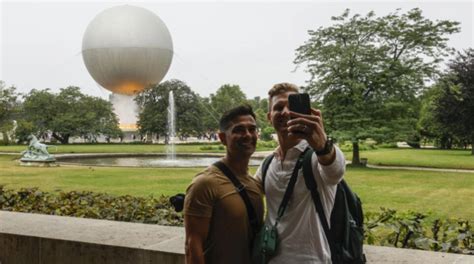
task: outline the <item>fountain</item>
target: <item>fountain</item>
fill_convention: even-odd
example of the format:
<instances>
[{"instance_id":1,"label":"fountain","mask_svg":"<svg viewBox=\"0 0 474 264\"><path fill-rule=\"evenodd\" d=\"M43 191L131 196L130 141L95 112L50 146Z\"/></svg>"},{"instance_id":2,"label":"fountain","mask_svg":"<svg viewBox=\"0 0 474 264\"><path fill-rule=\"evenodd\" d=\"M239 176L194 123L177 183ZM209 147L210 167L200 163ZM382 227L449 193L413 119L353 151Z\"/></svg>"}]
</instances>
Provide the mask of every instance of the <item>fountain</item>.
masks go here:
<instances>
[{"instance_id":1,"label":"fountain","mask_svg":"<svg viewBox=\"0 0 474 264\"><path fill-rule=\"evenodd\" d=\"M169 91L169 103L167 111L167 126L168 130L167 135L168 138L166 147L167 159L167 160L174 161L176 160L175 143L176 133L176 129L175 125L176 117L175 105L173 91Z\"/></svg>"},{"instance_id":2,"label":"fountain","mask_svg":"<svg viewBox=\"0 0 474 264\"><path fill-rule=\"evenodd\" d=\"M174 96L172 90L169 93L169 105L167 109L167 113L168 117L167 126L168 131L165 139L166 149L166 158L164 158L164 154L146 154L148 153L129 155L131 154L99 154L79 155L69 154L58 156L57 159L61 160L61 164L69 164L89 166L108 166L131 167L206 167L222 158L222 154L182 154L176 157L175 145L176 141L176 113ZM249 166L258 166L261 161L259 158L254 158L250 160Z\"/></svg>"}]
</instances>

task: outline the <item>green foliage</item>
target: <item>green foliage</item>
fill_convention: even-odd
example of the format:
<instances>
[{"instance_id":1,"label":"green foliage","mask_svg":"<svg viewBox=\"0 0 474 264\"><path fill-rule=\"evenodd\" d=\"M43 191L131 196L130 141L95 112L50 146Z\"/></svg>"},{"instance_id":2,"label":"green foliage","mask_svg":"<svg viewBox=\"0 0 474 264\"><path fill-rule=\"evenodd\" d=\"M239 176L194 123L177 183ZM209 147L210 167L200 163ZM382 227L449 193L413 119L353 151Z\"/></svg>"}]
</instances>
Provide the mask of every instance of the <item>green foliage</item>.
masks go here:
<instances>
[{"instance_id":1,"label":"green foliage","mask_svg":"<svg viewBox=\"0 0 474 264\"><path fill-rule=\"evenodd\" d=\"M241 90L240 86L236 85L225 84L220 87L215 94L210 94L210 103L212 107L217 113L221 114L230 109L237 106L242 104L247 103L246 95Z\"/></svg>"},{"instance_id":2,"label":"green foliage","mask_svg":"<svg viewBox=\"0 0 474 264\"><path fill-rule=\"evenodd\" d=\"M18 95L16 92L16 88L12 86L13 87L6 88L4 82L0 80L0 132L3 137L1 144L8 145L10 141L14 136L12 132L14 128L14 121L15 117L19 112L20 108L20 104L17 99Z\"/></svg>"},{"instance_id":3,"label":"green foliage","mask_svg":"<svg viewBox=\"0 0 474 264\"><path fill-rule=\"evenodd\" d=\"M307 70L311 76L306 89L316 100L322 102L326 130L339 139L352 141L354 145L353 164L359 164L359 154L357 148L358 141L369 137L381 142L404 140L413 133L418 116L419 104L416 96L424 87L425 80L436 76L440 60L451 51L447 46L446 36L459 31L458 22L446 21L432 21L423 17L421 10L416 8L400 15L399 11L377 18L372 11L365 16L357 14L350 18L348 9L341 16L331 17L335 24L309 31L310 39L298 48L295 63L307 65Z\"/></svg>"},{"instance_id":4,"label":"green foliage","mask_svg":"<svg viewBox=\"0 0 474 264\"><path fill-rule=\"evenodd\" d=\"M268 126L263 129L262 130L260 135L260 139L266 141L273 140L272 135L272 134L276 133L274 128L272 126Z\"/></svg>"},{"instance_id":5,"label":"green foliage","mask_svg":"<svg viewBox=\"0 0 474 264\"><path fill-rule=\"evenodd\" d=\"M199 147L200 150L211 151L221 150L225 150L225 147L222 145L206 145Z\"/></svg>"},{"instance_id":6,"label":"green foliage","mask_svg":"<svg viewBox=\"0 0 474 264\"><path fill-rule=\"evenodd\" d=\"M155 133L159 135L166 135L167 131L167 126L169 99L169 92L173 91L175 101L176 121L176 132L181 135L190 134L202 133L205 129L203 122L204 109L201 100L191 89L187 84L179 80L174 79L167 81L145 90L136 96L136 101L141 109L139 115L138 125L139 129L142 134L151 133Z\"/></svg>"},{"instance_id":7,"label":"green foliage","mask_svg":"<svg viewBox=\"0 0 474 264\"><path fill-rule=\"evenodd\" d=\"M260 108L256 110L254 108L254 110L256 117L257 127L262 131L270 127L272 127L268 120L267 119L267 111L262 108Z\"/></svg>"},{"instance_id":8,"label":"green foliage","mask_svg":"<svg viewBox=\"0 0 474 264\"><path fill-rule=\"evenodd\" d=\"M371 245L391 246L405 248L409 248L447 252L453 253L474 254L473 231L468 220L459 219L455 220L451 219L442 219L428 220L428 215L416 212L398 213L396 210L381 208L381 212L365 214L365 230L366 242Z\"/></svg>"},{"instance_id":9,"label":"green foliage","mask_svg":"<svg viewBox=\"0 0 474 264\"><path fill-rule=\"evenodd\" d=\"M169 201L169 197L163 196L156 198L152 196L146 198L127 195L123 196L114 196L102 193L84 192L60 192L57 194L43 192L36 188L21 189L16 191L5 189L0 185L0 210L67 216L122 221L177 226L183 226L183 218L181 213L175 212Z\"/></svg>"},{"instance_id":10,"label":"green foliage","mask_svg":"<svg viewBox=\"0 0 474 264\"><path fill-rule=\"evenodd\" d=\"M421 128L430 132L426 135L435 138L438 146L445 149L449 149L455 145L466 147L470 144L474 143L474 63L474 49L469 49L462 53L458 53L457 57L450 62L449 67L449 72L439 79L437 83L433 86L431 96L432 103L427 103L431 113L423 112L421 126ZM474 154L474 148L471 153Z\"/></svg>"},{"instance_id":11,"label":"green foliage","mask_svg":"<svg viewBox=\"0 0 474 264\"><path fill-rule=\"evenodd\" d=\"M21 143L22 142L27 142L27 139L28 135L35 134L36 132L35 126L34 126L33 122L25 120L26 119L21 119L17 121L17 127L15 133L17 141L17 142Z\"/></svg>"},{"instance_id":12,"label":"green foliage","mask_svg":"<svg viewBox=\"0 0 474 264\"><path fill-rule=\"evenodd\" d=\"M373 150L378 148L378 144L377 146L376 143L372 141L361 141L359 144L359 149L360 151ZM353 150L353 145L351 141L345 141L341 143L343 144L338 144L339 147L342 151L347 152L352 152Z\"/></svg>"},{"instance_id":13,"label":"green foliage","mask_svg":"<svg viewBox=\"0 0 474 264\"><path fill-rule=\"evenodd\" d=\"M387 143L377 144L377 148L398 148L397 143L393 142L389 143Z\"/></svg>"},{"instance_id":14,"label":"green foliage","mask_svg":"<svg viewBox=\"0 0 474 264\"><path fill-rule=\"evenodd\" d=\"M274 140L271 140L267 141L259 140L257 143L257 149L262 150L273 150L277 148L278 144L279 143Z\"/></svg>"},{"instance_id":15,"label":"green foliage","mask_svg":"<svg viewBox=\"0 0 474 264\"><path fill-rule=\"evenodd\" d=\"M111 137L117 137L122 133L118 127L118 120L115 114L112 110L112 104L103 99L82 94L79 87L70 86L66 88L62 88L58 94L51 93L49 89L41 90L37 90L33 89L29 94L25 95L23 106L22 120L19 123L19 138L27 137L27 133L34 133L40 136L47 131L51 131L54 138L63 144L67 144L70 137L75 136L87 137L93 139L101 134Z\"/></svg>"},{"instance_id":16,"label":"green foliage","mask_svg":"<svg viewBox=\"0 0 474 264\"><path fill-rule=\"evenodd\" d=\"M460 121L458 129L455 133L464 144L470 143L472 148L471 153L474 156L474 49L470 48L462 53L458 53L457 57L449 63L449 68L456 78L455 82L459 87L460 96L459 105L459 110Z\"/></svg>"}]
</instances>

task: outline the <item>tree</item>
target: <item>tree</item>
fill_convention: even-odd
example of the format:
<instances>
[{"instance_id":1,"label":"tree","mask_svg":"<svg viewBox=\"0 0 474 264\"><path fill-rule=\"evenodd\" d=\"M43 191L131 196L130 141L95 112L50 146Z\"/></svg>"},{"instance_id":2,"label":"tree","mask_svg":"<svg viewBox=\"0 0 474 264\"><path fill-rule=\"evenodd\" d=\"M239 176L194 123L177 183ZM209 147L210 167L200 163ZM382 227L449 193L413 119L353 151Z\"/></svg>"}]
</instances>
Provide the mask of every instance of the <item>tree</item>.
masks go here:
<instances>
[{"instance_id":1,"label":"tree","mask_svg":"<svg viewBox=\"0 0 474 264\"><path fill-rule=\"evenodd\" d=\"M262 134L263 136L263 132L267 127L271 127L271 125L267 120L268 106L268 99L261 99L258 96L253 99L249 99L247 102L252 108L256 116L257 127L259 128L261 136ZM273 130L267 129L267 133L265 135L265 140L269 140L271 138L267 135L273 133L274 133L274 129L272 133L271 131Z\"/></svg>"},{"instance_id":2,"label":"tree","mask_svg":"<svg viewBox=\"0 0 474 264\"><path fill-rule=\"evenodd\" d=\"M439 136L443 129L439 125L435 118L434 113L436 106L436 101L440 94L441 90L439 85L434 85L427 89L426 89L420 97L420 105L419 119L417 123L417 130L422 140L426 141L429 140L436 140L441 136Z\"/></svg>"},{"instance_id":3,"label":"tree","mask_svg":"<svg viewBox=\"0 0 474 264\"><path fill-rule=\"evenodd\" d=\"M423 124L424 131L427 135L431 135L435 140L435 145L443 149L451 149L453 145L457 143L458 139L456 134L461 124L460 121L459 111L460 95L459 88L453 83L454 76L448 74L439 79L437 83L430 89L431 96L427 99L432 101L425 103L425 112L420 113L420 120L419 124Z\"/></svg>"},{"instance_id":4,"label":"tree","mask_svg":"<svg viewBox=\"0 0 474 264\"><path fill-rule=\"evenodd\" d=\"M52 132L52 136L63 144L67 144L71 136L78 136L94 138L101 134L111 137L117 137L122 133L118 127L118 121L116 116L112 109L112 104L100 98L85 95L81 93L79 87L69 87L60 89L60 94L52 94L49 89L41 90L33 90L25 96L23 111L24 120L22 122L27 127L31 123L35 133L41 135L48 131Z\"/></svg>"},{"instance_id":5,"label":"tree","mask_svg":"<svg viewBox=\"0 0 474 264\"><path fill-rule=\"evenodd\" d=\"M17 90L13 86L6 89L5 84L3 81L0 81L0 132L3 136L3 140L4 144L9 144L10 137L9 133L14 129L14 122L15 116L19 113L20 104L17 99L18 97L15 90Z\"/></svg>"},{"instance_id":6,"label":"tree","mask_svg":"<svg viewBox=\"0 0 474 264\"><path fill-rule=\"evenodd\" d=\"M421 10L416 8L409 11L405 14L399 14L399 10L377 19L372 11L364 17L357 14L349 18L349 9L340 16L332 18L334 25L309 31L310 39L297 49L295 64L305 64L311 77L305 88L315 100L321 101L327 129L339 139L351 139L353 144L353 164L359 165L359 141L371 137L382 141L402 139L413 133L418 115L418 105L416 96L424 87L425 80L436 76L440 60L452 50L447 47L447 40L445 36L459 31L458 22L440 21L433 22L423 17Z\"/></svg>"},{"instance_id":7,"label":"tree","mask_svg":"<svg viewBox=\"0 0 474 264\"><path fill-rule=\"evenodd\" d=\"M215 94L210 94L209 98L202 98L202 105L206 114L203 118L203 122L207 130L212 131L217 131L219 128L219 119L222 114L226 111L232 108L245 103L256 103L254 102L248 102L245 95L240 88L240 86L236 85L225 84L218 89Z\"/></svg>"},{"instance_id":8,"label":"tree","mask_svg":"<svg viewBox=\"0 0 474 264\"><path fill-rule=\"evenodd\" d=\"M458 53L456 58L449 63L449 68L456 77L456 82L459 86L461 96L460 109L460 124L459 136L466 138L471 145L471 152L474 156L474 49L470 48L462 53Z\"/></svg>"},{"instance_id":9,"label":"tree","mask_svg":"<svg viewBox=\"0 0 474 264\"><path fill-rule=\"evenodd\" d=\"M474 49L467 49L464 53L458 52L457 56L448 64L449 69L447 74L440 79L436 85L439 91L437 97L435 97L433 111L433 118L438 127L439 131L443 131L443 134L437 136L442 148L450 148L456 140L458 144L466 146L470 144L474 145ZM472 153L474 156L474 149Z\"/></svg>"},{"instance_id":10,"label":"tree","mask_svg":"<svg viewBox=\"0 0 474 264\"><path fill-rule=\"evenodd\" d=\"M139 119L137 123L141 134L154 133L158 135L166 135L167 131L167 110L169 103L169 92L173 91L175 101L176 119L176 132L182 135L201 133L205 130L202 119L204 111L201 100L191 89L186 83L176 79L167 81L145 90L137 96L135 100L141 109L139 115Z\"/></svg>"},{"instance_id":11,"label":"tree","mask_svg":"<svg viewBox=\"0 0 474 264\"><path fill-rule=\"evenodd\" d=\"M237 106L248 102L245 95L241 90L240 86L236 85L225 84L220 87L215 94L210 94L210 102L213 109L216 113L221 114L230 109Z\"/></svg>"},{"instance_id":12,"label":"tree","mask_svg":"<svg viewBox=\"0 0 474 264\"><path fill-rule=\"evenodd\" d=\"M209 97L204 97L206 98L201 98L201 105L203 106L204 114L202 117L202 120L205 131L209 132L216 131L218 128L219 120L220 116L213 108Z\"/></svg>"}]
</instances>

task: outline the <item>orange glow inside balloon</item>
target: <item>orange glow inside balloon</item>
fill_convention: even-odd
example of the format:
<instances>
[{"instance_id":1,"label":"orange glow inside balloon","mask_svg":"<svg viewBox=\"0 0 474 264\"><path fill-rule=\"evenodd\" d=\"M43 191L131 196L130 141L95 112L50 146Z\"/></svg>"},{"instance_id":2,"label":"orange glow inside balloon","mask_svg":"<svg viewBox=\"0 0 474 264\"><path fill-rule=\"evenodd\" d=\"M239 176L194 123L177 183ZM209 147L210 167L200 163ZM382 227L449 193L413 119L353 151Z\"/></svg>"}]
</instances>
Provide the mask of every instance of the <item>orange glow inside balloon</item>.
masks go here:
<instances>
[{"instance_id":1,"label":"orange glow inside balloon","mask_svg":"<svg viewBox=\"0 0 474 264\"><path fill-rule=\"evenodd\" d=\"M135 124L125 123L121 123L120 122L119 127L122 131L136 131L138 128L136 124L134 123Z\"/></svg>"},{"instance_id":2,"label":"orange glow inside balloon","mask_svg":"<svg viewBox=\"0 0 474 264\"><path fill-rule=\"evenodd\" d=\"M121 94L132 95L136 94L140 92L144 89L145 85L137 82L123 82L111 89L113 92Z\"/></svg>"}]
</instances>

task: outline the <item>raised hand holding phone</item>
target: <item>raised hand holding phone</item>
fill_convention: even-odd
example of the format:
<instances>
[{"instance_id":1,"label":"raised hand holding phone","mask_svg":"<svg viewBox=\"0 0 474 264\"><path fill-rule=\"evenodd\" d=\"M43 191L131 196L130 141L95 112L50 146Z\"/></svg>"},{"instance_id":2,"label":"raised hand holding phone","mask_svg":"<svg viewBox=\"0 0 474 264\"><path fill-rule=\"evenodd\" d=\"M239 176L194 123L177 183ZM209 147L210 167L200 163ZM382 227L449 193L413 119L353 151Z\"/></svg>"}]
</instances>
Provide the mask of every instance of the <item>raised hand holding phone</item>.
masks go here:
<instances>
[{"instance_id":1,"label":"raised hand holding phone","mask_svg":"<svg viewBox=\"0 0 474 264\"><path fill-rule=\"evenodd\" d=\"M318 150L324 149L327 138L326 132L325 134L322 118L321 111L310 107L309 95L304 93L300 93L298 94L289 94L288 101L291 119L288 123L288 131L293 134L304 139L306 139L313 149Z\"/></svg>"}]
</instances>

